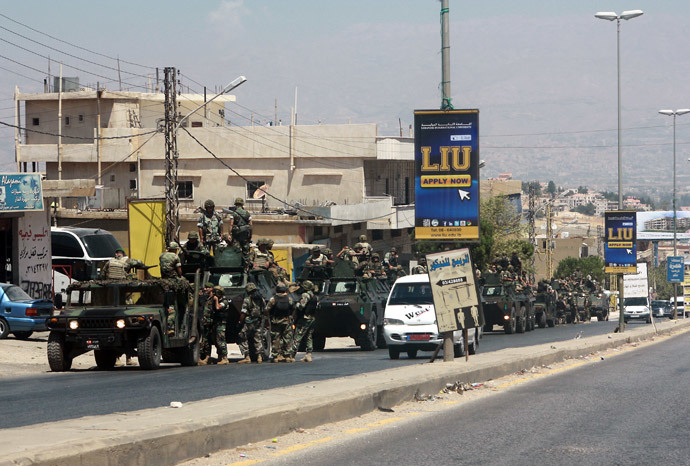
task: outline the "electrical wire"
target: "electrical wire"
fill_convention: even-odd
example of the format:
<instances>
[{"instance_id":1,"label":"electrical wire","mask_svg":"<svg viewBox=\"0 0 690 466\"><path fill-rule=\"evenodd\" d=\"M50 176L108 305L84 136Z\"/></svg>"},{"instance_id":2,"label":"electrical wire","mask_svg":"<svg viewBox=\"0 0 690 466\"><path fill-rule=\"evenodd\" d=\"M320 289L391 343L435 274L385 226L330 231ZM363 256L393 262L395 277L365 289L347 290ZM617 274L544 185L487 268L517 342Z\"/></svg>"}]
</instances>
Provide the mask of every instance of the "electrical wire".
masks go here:
<instances>
[{"instance_id":1,"label":"electrical wire","mask_svg":"<svg viewBox=\"0 0 690 466\"><path fill-rule=\"evenodd\" d=\"M120 136L98 137L90 137L70 136L54 133L31 129L17 125L11 124L4 122L0 121L0 125L14 128L25 131L31 132L58 137L74 139L87 140L91 141L94 140L101 140L124 139L140 136L144 136L150 134L160 132L156 129L150 131L137 134L133 134Z\"/></svg>"}]
</instances>

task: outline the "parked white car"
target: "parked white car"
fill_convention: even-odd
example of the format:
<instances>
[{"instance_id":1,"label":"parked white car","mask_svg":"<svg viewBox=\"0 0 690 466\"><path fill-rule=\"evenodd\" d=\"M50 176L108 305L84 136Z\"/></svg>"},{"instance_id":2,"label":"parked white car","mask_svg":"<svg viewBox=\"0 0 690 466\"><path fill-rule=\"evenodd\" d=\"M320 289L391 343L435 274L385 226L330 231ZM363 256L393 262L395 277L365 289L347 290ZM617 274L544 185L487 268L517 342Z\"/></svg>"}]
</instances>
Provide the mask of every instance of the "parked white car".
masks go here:
<instances>
[{"instance_id":1,"label":"parked white car","mask_svg":"<svg viewBox=\"0 0 690 466\"><path fill-rule=\"evenodd\" d=\"M398 359L401 352L406 352L409 358L415 358L419 351L434 351L444 338L439 334L436 321L436 316L428 274L417 274L399 278L394 284L389 295L385 311L383 325L383 334L386 341L391 359ZM468 348L469 354L475 354L482 332L481 328L473 328L468 331ZM454 332L453 338L454 346L454 357L460 357L465 355L462 333L462 329Z\"/></svg>"}]
</instances>

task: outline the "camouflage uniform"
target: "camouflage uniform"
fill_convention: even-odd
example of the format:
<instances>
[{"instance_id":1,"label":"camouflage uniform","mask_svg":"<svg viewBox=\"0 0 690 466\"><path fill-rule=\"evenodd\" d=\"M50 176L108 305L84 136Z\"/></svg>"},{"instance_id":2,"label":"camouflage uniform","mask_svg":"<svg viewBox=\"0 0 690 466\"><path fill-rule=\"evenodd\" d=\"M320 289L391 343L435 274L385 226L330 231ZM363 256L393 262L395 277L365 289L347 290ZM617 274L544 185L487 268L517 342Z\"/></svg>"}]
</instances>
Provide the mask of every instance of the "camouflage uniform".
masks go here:
<instances>
[{"instance_id":1,"label":"camouflage uniform","mask_svg":"<svg viewBox=\"0 0 690 466\"><path fill-rule=\"evenodd\" d=\"M212 249L215 255L217 245L221 242L223 220L219 214L212 210L215 206L212 200L207 200L204 205L205 209L203 214L199 218L197 225L201 231L202 240L204 245L210 252ZM208 210L211 210L210 214Z\"/></svg>"},{"instance_id":2,"label":"camouflage uniform","mask_svg":"<svg viewBox=\"0 0 690 466\"><path fill-rule=\"evenodd\" d=\"M103 276L107 279L125 279L130 271L130 269L143 267L144 263L138 260L130 258L126 256L122 256L120 257L114 257L108 260L103 267L101 274Z\"/></svg>"},{"instance_id":3,"label":"camouflage uniform","mask_svg":"<svg viewBox=\"0 0 690 466\"><path fill-rule=\"evenodd\" d=\"M200 350L200 360L204 360L203 364L206 364L211 353L211 333L213 322L212 295L213 283L209 282L204 285L204 290L199 300L200 307L203 300L203 312L201 320L202 327L201 331Z\"/></svg>"},{"instance_id":4,"label":"camouflage uniform","mask_svg":"<svg viewBox=\"0 0 690 466\"><path fill-rule=\"evenodd\" d=\"M380 261L378 253L372 254L372 259L369 265L370 274L374 277L379 278L385 278L387 274L383 265Z\"/></svg>"},{"instance_id":5,"label":"camouflage uniform","mask_svg":"<svg viewBox=\"0 0 690 466\"><path fill-rule=\"evenodd\" d=\"M249 362L249 341L250 341L256 353L260 358L263 353L262 335L263 319L265 312L265 302L256 289L256 285L249 283L246 287L248 295L244 298L242 306L241 313L245 315L243 326L238 336L239 341L238 344L240 350L245 358L245 362Z\"/></svg>"},{"instance_id":6,"label":"camouflage uniform","mask_svg":"<svg viewBox=\"0 0 690 466\"><path fill-rule=\"evenodd\" d=\"M267 246L268 244L266 239L262 238L257 241L257 248L252 248L249 254L249 263L251 266L251 268L258 268L267 269L271 266L272 254L268 251Z\"/></svg>"},{"instance_id":7,"label":"camouflage uniform","mask_svg":"<svg viewBox=\"0 0 690 466\"><path fill-rule=\"evenodd\" d=\"M413 274L427 274L428 270L425 258L421 258L423 259L420 259L417 265L413 268L412 273Z\"/></svg>"},{"instance_id":8,"label":"camouflage uniform","mask_svg":"<svg viewBox=\"0 0 690 466\"><path fill-rule=\"evenodd\" d=\"M298 315L295 324L295 336L291 354L292 359L296 354L301 342L306 336L306 351L309 356L313 350L313 334L316 311L318 301L313 292L313 284L309 281L304 281L302 284L304 291L301 295L300 300L296 305Z\"/></svg>"},{"instance_id":9,"label":"camouflage uniform","mask_svg":"<svg viewBox=\"0 0 690 466\"><path fill-rule=\"evenodd\" d=\"M181 263L178 254L171 251L166 251L160 255L159 262L160 264L161 278L179 278L177 271L177 266L181 267Z\"/></svg>"},{"instance_id":10,"label":"camouflage uniform","mask_svg":"<svg viewBox=\"0 0 690 466\"><path fill-rule=\"evenodd\" d=\"M272 357L275 362L283 361L290 357L293 335L292 318L295 311L295 304L293 300L287 293L287 288L281 285L276 288L276 293L267 303L266 309L270 317L271 323Z\"/></svg>"},{"instance_id":11,"label":"camouflage uniform","mask_svg":"<svg viewBox=\"0 0 690 466\"><path fill-rule=\"evenodd\" d=\"M310 266L321 266L325 265L327 261L327 257L321 253L317 247L312 250L312 255L307 259L305 265ZM313 254L315 252L318 254Z\"/></svg>"},{"instance_id":12,"label":"camouflage uniform","mask_svg":"<svg viewBox=\"0 0 690 466\"><path fill-rule=\"evenodd\" d=\"M226 325L227 327L227 315L229 308L229 301L225 298L223 288L217 285L214 289L214 295L209 298L208 303L208 307L212 316L212 323L210 331L210 339L209 343L215 344L218 355L219 363L223 361L227 362ZM218 299L218 305L214 304L216 296ZM209 353L210 355L210 346Z\"/></svg>"},{"instance_id":13,"label":"camouflage uniform","mask_svg":"<svg viewBox=\"0 0 690 466\"><path fill-rule=\"evenodd\" d=\"M252 234L251 217L250 213L243 208L244 202L243 198L237 198L235 201L235 208L232 214L233 221L231 234L232 236L232 243L238 245L241 250L246 263L249 263L250 246Z\"/></svg>"}]
</instances>

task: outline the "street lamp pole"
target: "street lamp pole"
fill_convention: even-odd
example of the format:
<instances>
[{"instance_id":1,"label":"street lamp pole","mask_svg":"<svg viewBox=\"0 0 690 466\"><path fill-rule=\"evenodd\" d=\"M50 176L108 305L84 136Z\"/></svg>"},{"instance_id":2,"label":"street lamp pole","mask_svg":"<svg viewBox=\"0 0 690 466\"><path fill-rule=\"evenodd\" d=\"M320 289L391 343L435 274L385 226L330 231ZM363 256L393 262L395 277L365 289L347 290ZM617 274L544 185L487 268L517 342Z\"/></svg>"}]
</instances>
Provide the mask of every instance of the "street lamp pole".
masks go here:
<instances>
[{"instance_id":1,"label":"street lamp pole","mask_svg":"<svg viewBox=\"0 0 690 466\"><path fill-rule=\"evenodd\" d=\"M665 115L673 117L673 202L673 255L677 257L677 218L676 195L676 117L690 112L690 109L679 109L677 110L660 110L659 113ZM677 318L677 283L674 283L674 295L672 315L673 319Z\"/></svg>"},{"instance_id":2,"label":"street lamp pole","mask_svg":"<svg viewBox=\"0 0 690 466\"><path fill-rule=\"evenodd\" d=\"M599 12L595 14L595 18L617 22L617 89L618 99L617 103L618 123L618 160L618 210L622 210L623 204L622 177L622 156L621 133L621 96L620 73L620 19L628 20L642 15L644 11L638 10L628 10L619 15L614 12ZM625 327L623 299L624 300L623 286L624 284L623 275L619 273L618 278L619 308L619 331L623 332Z\"/></svg>"}]
</instances>

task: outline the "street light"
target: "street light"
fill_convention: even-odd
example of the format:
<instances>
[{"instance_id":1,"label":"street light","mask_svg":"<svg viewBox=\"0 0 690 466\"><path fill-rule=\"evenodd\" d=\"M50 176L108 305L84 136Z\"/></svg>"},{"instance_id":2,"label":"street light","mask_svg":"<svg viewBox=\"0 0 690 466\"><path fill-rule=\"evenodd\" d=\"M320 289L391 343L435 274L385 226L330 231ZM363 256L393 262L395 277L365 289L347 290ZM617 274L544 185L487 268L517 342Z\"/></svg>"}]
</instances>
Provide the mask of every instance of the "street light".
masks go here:
<instances>
[{"instance_id":1,"label":"street light","mask_svg":"<svg viewBox=\"0 0 690 466\"><path fill-rule=\"evenodd\" d=\"M620 19L628 20L643 15L643 10L628 10L619 15L614 12L599 12L595 14L596 18L617 22L617 84L618 102L617 106L618 110L618 210L622 210L623 205L622 182L622 168L621 145L621 97L620 74ZM623 287L623 275L619 273L618 278L619 302L619 331L623 332L625 324L623 298L624 300Z\"/></svg>"},{"instance_id":2,"label":"street light","mask_svg":"<svg viewBox=\"0 0 690 466\"><path fill-rule=\"evenodd\" d=\"M673 255L677 257L677 221L676 198L676 117L685 114L690 113L690 109L679 109L677 110L659 110L660 114L673 117L673 235ZM674 282L674 295L672 316L675 320L677 316L677 283Z\"/></svg>"}]
</instances>

